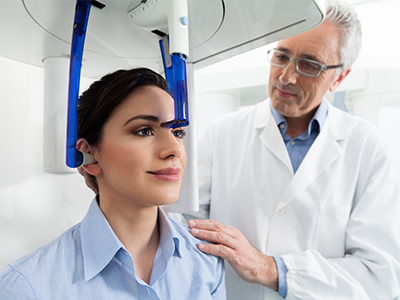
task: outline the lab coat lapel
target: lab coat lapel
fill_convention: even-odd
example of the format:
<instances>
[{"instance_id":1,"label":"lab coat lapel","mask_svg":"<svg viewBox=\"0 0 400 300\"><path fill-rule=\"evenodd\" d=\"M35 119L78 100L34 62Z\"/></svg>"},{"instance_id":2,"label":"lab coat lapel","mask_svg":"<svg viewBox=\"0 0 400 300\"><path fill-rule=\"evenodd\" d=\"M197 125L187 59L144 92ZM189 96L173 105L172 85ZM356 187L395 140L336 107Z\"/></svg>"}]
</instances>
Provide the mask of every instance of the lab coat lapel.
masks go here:
<instances>
[{"instance_id":1,"label":"lab coat lapel","mask_svg":"<svg viewBox=\"0 0 400 300\"><path fill-rule=\"evenodd\" d=\"M256 127L262 130L259 137L263 143L290 171L293 175L293 169L288 152L285 145L281 134L278 128L275 120L270 110L269 101L265 101L263 104L262 109L259 109L256 116Z\"/></svg>"},{"instance_id":2,"label":"lab coat lapel","mask_svg":"<svg viewBox=\"0 0 400 300\"><path fill-rule=\"evenodd\" d=\"M313 182L333 163L343 154L343 150L339 143L339 141L350 136L350 132L347 126L342 112L330 105L327 118L324 127L311 147L290 183L277 207L278 210L284 207L293 200L300 191L306 189Z\"/></svg>"}]
</instances>

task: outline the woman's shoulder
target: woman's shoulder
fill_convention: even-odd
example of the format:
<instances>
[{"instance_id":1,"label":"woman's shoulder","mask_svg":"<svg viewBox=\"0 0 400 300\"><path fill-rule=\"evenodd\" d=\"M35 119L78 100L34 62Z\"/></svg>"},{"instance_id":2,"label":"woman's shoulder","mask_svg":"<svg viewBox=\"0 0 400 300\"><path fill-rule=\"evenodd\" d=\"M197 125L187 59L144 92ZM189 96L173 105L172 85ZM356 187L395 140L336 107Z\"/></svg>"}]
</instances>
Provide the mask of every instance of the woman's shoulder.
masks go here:
<instances>
[{"instance_id":1,"label":"woman's shoulder","mask_svg":"<svg viewBox=\"0 0 400 300\"><path fill-rule=\"evenodd\" d=\"M218 257L201 252L197 247L199 243L205 243L205 241L200 240L192 236L189 228L186 223L181 223L168 218L169 228L176 248L172 258L168 263L170 272L167 272L163 278L168 282L168 285L174 283L179 276L179 284L190 288L181 289L180 294L183 299L192 299L193 297L197 299L226 299L225 288L225 272L223 259ZM186 292L192 296L185 295Z\"/></svg>"},{"instance_id":2,"label":"woman's shoulder","mask_svg":"<svg viewBox=\"0 0 400 300\"><path fill-rule=\"evenodd\" d=\"M47 244L39 248L31 253L24 256L11 263L5 268L0 277L0 282L8 273L9 277L13 273L21 274L25 277L32 276L39 276L43 272L48 272L48 268L53 265L55 261L60 263L62 262L61 258L66 256L69 250L72 254L76 248L76 243L80 243L80 238L78 238L80 225L80 223L72 227L56 238Z\"/></svg>"},{"instance_id":3,"label":"woman's shoulder","mask_svg":"<svg viewBox=\"0 0 400 300\"><path fill-rule=\"evenodd\" d=\"M201 252L198 248L198 244L203 243L209 243L209 242L199 239L195 237L190 233L190 229L186 223L181 223L174 220L170 218L168 218L170 226L172 227L175 232L177 236L176 236L179 240L179 251L184 252L182 255L186 254L193 258L198 259L202 261L207 261L211 265L216 265L221 263L222 259L218 257Z\"/></svg>"}]
</instances>

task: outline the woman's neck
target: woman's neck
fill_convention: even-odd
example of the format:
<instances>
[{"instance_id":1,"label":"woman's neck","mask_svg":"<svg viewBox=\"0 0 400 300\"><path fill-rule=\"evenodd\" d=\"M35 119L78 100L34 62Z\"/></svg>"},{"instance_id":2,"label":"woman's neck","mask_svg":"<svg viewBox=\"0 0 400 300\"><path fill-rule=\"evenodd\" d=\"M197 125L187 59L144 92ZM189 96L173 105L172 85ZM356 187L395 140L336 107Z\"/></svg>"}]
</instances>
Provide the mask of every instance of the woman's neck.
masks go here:
<instances>
[{"instance_id":1,"label":"woman's neck","mask_svg":"<svg viewBox=\"0 0 400 300\"><path fill-rule=\"evenodd\" d=\"M149 283L154 260L158 248L160 237L160 232L158 224L158 207L143 207L139 208L115 199L110 199L102 197L100 203L100 207L102 211L114 232L119 239L131 255L134 261L135 267L135 274L145 282Z\"/></svg>"}]
</instances>

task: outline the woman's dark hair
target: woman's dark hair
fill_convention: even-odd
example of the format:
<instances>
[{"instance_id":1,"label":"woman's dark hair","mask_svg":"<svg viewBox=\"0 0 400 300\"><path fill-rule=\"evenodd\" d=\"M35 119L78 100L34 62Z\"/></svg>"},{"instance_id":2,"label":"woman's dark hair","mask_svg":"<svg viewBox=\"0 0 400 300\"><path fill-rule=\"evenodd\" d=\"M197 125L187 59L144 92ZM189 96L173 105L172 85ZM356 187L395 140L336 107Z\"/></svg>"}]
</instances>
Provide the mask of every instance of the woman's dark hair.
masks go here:
<instances>
[{"instance_id":1,"label":"woman's dark hair","mask_svg":"<svg viewBox=\"0 0 400 300\"><path fill-rule=\"evenodd\" d=\"M96 146L100 143L103 133L103 129L105 124L118 106L126 99L129 94L141 87L146 86L156 86L167 92L168 92L167 82L162 76L151 70L146 68L137 68L129 70L119 70L113 73L106 75L99 80L95 82L80 96L78 106L77 139L85 138L91 146ZM98 193L99 188L95 176L90 175L91 184L89 186L95 187Z\"/></svg>"},{"instance_id":2,"label":"woman's dark hair","mask_svg":"<svg viewBox=\"0 0 400 300\"><path fill-rule=\"evenodd\" d=\"M77 139L85 138L89 144L94 146L98 145L101 140L103 132L103 127L117 107L123 102L130 93L136 90L140 87L147 86L156 86L168 92L167 82L162 76L151 70L146 68L136 68L129 70L120 70L104 76L99 80L93 83L79 98L77 128Z\"/></svg>"}]
</instances>

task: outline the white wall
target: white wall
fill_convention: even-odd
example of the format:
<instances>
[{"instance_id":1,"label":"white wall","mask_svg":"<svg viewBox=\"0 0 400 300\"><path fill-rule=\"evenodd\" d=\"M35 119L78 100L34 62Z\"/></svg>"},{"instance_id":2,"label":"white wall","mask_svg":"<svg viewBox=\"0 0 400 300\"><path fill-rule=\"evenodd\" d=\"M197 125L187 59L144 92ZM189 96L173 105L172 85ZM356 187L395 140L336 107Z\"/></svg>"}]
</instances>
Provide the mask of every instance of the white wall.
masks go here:
<instances>
[{"instance_id":1,"label":"white wall","mask_svg":"<svg viewBox=\"0 0 400 300\"><path fill-rule=\"evenodd\" d=\"M57 175L43 172L43 81L44 73L43 68L35 67L0 57L0 187L0 271L10 262L26 254L47 243L83 218L94 195L85 185L83 178L77 172L67 175Z\"/></svg>"}]
</instances>

